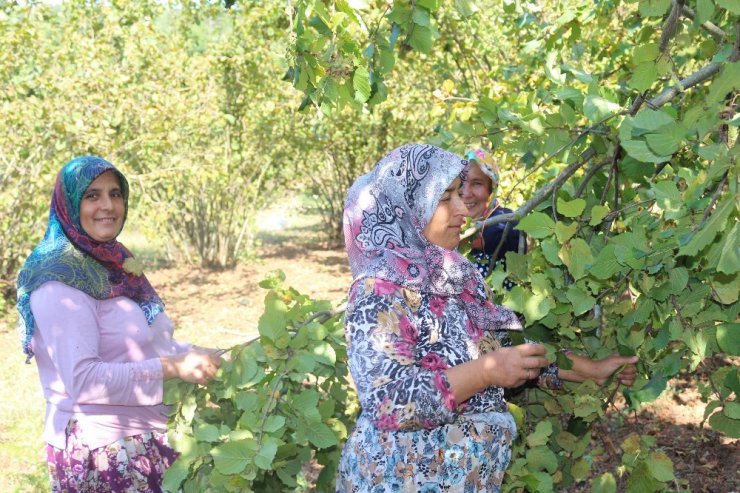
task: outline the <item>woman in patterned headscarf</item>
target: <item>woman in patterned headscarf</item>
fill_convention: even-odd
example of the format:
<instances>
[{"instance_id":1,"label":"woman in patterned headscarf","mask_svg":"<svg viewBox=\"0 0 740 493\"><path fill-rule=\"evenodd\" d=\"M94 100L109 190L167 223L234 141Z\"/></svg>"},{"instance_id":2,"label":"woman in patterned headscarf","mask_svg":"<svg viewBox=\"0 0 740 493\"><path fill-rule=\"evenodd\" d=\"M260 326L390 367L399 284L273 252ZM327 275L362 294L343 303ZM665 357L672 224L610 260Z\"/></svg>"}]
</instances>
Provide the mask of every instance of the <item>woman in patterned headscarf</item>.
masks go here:
<instances>
[{"instance_id":1,"label":"woman in patterned headscarf","mask_svg":"<svg viewBox=\"0 0 740 493\"><path fill-rule=\"evenodd\" d=\"M463 199L471 217L476 221L481 222L498 215L511 213L512 210L501 206L498 199L498 194L500 171L496 162L487 152L481 149L473 149L466 152L465 157L471 162L468 176L463 188ZM472 238L469 257L484 278L488 276L495 265L500 265L506 270L506 261L505 254L510 251L517 252L521 235L520 231L515 228L515 222L509 230L500 249L499 246L507 223L500 223L488 226L483 226L478 234ZM504 281L504 288L510 289L515 285L508 279Z\"/></svg>"},{"instance_id":2,"label":"woman in patterned headscarf","mask_svg":"<svg viewBox=\"0 0 740 493\"><path fill-rule=\"evenodd\" d=\"M456 250L461 227L468 212L462 200L462 183L468 170L467 160L430 145L407 145L393 150L369 173L359 178L348 192L344 218L345 240L353 277L345 320L349 365L363 410L343 450L337 481L338 492L429 491L498 491L509 460L516 427L503 396L503 388L519 386L532 379L557 388L560 384L556 368L547 364L542 346L535 344L511 345L506 331L522 329L512 310L491 303L490 291L475 267ZM571 354L574 369L560 372L560 377L581 382L589 377L602 382L622 365L627 365L618 378L628 385L635 380L635 359L613 356L596 362Z\"/></svg>"},{"instance_id":3,"label":"woman in patterned headscarf","mask_svg":"<svg viewBox=\"0 0 740 493\"><path fill-rule=\"evenodd\" d=\"M52 491L161 491L162 475L177 455L168 445L165 433L167 407L162 404L163 380L176 377L202 385L213 377L221 359L211 350L197 349L172 339L172 324L164 312L164 305L128 250L116 240L126 220L129 189L126 179L113 165L98 157L87 156L71 160L58 174L52 197L48 226L44 237L25 262L18 276L19 330L23 349L28 361L35 356L47 405L43 438L47 444L47 459Z\"/></svg>"}]
</instances>

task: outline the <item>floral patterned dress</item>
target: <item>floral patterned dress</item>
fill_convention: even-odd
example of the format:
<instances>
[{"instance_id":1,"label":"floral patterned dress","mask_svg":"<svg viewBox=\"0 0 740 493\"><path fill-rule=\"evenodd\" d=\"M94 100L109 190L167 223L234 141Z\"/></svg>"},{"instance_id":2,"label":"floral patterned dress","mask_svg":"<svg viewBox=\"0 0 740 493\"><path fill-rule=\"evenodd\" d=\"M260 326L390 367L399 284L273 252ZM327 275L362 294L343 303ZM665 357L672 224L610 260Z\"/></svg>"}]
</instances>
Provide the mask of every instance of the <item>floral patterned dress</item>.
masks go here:
<instances>
[{"instance_id":1,"label":"floral patterned dress","mask_svg":"<svg viewBox=\"0 0 740 493\"><path fill-rule=\"evenodd\" d=\"M344 447L337 480L337 492L453 492L498 491L511 455L511 443L516 435L516 425L508 411L502 388L490 387L462 403L456 403L444 370L476 358L482 354L510 344L506 330L522 330L512 310L497 306L493 325L484 334L476 330L466 314L462 297L419 293L384 280L367 278L355 282L351 288L345 323L350 369L361 401L362 411L354 430ZM550 367L539 376L540 384L555 387L560 386L556 368Z\"/></svg>"}]
</instances>

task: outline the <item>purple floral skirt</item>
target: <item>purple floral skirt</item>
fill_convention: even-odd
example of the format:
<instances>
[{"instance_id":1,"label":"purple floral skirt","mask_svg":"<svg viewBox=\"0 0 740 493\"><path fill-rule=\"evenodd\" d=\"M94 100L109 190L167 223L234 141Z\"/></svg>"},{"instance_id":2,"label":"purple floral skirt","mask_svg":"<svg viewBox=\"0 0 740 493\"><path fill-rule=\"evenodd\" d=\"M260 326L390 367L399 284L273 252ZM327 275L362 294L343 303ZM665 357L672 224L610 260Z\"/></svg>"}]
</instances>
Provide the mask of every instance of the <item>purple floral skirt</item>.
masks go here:
<instances>
[{"instance_id":1,"label":"purple floral skirt","mask_svg":"<svg viewBox=\"0 0 740 493\"><path fill-rule=\"evenodd\" d=\"M122 438L108 445L91 450L80 441L80 427L77 420L73 418L66 428L67 444L66 449L59 449L47 444L47 465L53 493L61 492L74 493L81 492L160 492L164 473L179 455L168 445L166 433L152 432Z\"/></svg>"}]
</instances>

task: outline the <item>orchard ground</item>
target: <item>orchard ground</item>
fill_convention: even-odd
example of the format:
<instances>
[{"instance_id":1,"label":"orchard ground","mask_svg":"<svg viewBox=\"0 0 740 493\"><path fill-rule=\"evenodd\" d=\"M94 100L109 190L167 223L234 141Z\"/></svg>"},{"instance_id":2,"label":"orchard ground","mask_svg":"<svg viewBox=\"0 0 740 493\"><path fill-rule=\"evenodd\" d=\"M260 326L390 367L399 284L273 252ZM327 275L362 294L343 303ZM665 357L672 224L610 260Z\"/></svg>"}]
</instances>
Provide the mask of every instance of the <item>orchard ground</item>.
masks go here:
<instances>
[{"instance_id":1,"label":"orchard ground","mask_svg":"<svg viewBox=\"0 0 740 493\"><path fill-rule=\"evenodd\" d=\"M177 338L206 346L226 347L254 337L265 291L257 285L271 270L280 269L286 274L286 284L311 297L331 300L336 306L345 296L351 277L343 249L319 241L319 216L298 214L294 207L281 207L263 214L259 236L262 243L255 259L231 271L215 272L185 265L172 266L162 262L159 247L135 235L123 239L148 265L148 277L167 304L167 312L175 325ZM593 457L595 472L615 471L621 460L620 444L632 432L654 435L658 446L672 459L679 482L674 488L695 492L718 493L740 491L737 466L740 462L740 445L737 440L726 439L709 429L700 427L705 407L697 390L698 383L706 382L706 371L672 380L668 388L659 399L636 414L625 412L622 403L609 410L609 418L595 427L593 445L603 450L603 455ZM41 439L44 406L35 365L25 365L15 331L15 313L0 320L0 349L5 356L5 364L0 374L0 475L0 492L48 492ZM568 491L591 491L587 480ZM280 214L287 209L296 213L291 219Z\"/></svg>"}]
</instances>

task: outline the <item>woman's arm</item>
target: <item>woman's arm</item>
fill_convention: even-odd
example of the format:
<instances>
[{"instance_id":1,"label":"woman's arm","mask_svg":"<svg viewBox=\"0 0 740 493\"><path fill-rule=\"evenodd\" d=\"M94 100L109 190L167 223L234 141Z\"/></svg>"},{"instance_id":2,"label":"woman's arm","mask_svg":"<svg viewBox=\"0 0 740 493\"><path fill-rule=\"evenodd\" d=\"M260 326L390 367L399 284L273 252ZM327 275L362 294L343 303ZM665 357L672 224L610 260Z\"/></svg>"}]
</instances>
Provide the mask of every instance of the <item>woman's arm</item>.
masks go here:
<instances>
[{"instance_id":1,"label":"woman's arm","mask_svg":"<svg viewBox=\"0 0 740 493\"><path fill-rule=\"evenodd\" d=\"M96 314L96 301L81 291L57 282L51 282L34 291L31 298L31 305L38 331L34 344L36 353L43 351L49 358L68 395L77 404L150 405L161 404L162 395L162 382L167 370L169 376L189 376L202 380L212 374L203 366L214 363L204 355L186 358L191 353L170 357L174 361L165 361L164 367L160 358L152 358L134 362L105 362L100 355L100 331Z\"/></svg>"},{"instance_id":2,"label":"woman's arm","mask_svg":"<svg viewBox=\"0 0 740 493\"><path fill-rule=\"evenodd\" d=\"M517 387L538 376L542 367L548 366L548 362L544 356L546 352L544 346L536 344L525 344L509 347L504 347L488 353L475 360L445 370L456 402L463 402L479 392L489 387L494 386L509 388Z\"/></svg>"},{"instance_id":3,"label":"woman's arm","mask_svg":"<svg viewBox=\"0 0 740 493\"><path fill-rule=\"evenodd\" d=\"M218 350L207 348L193 347L195 348L187 352L171 356L166 356L160 357L164 380L168 380L174 378L179 378L188 382L204 385L214 377L220 365L221 361Z\"/></svg>"}]
</instances>

